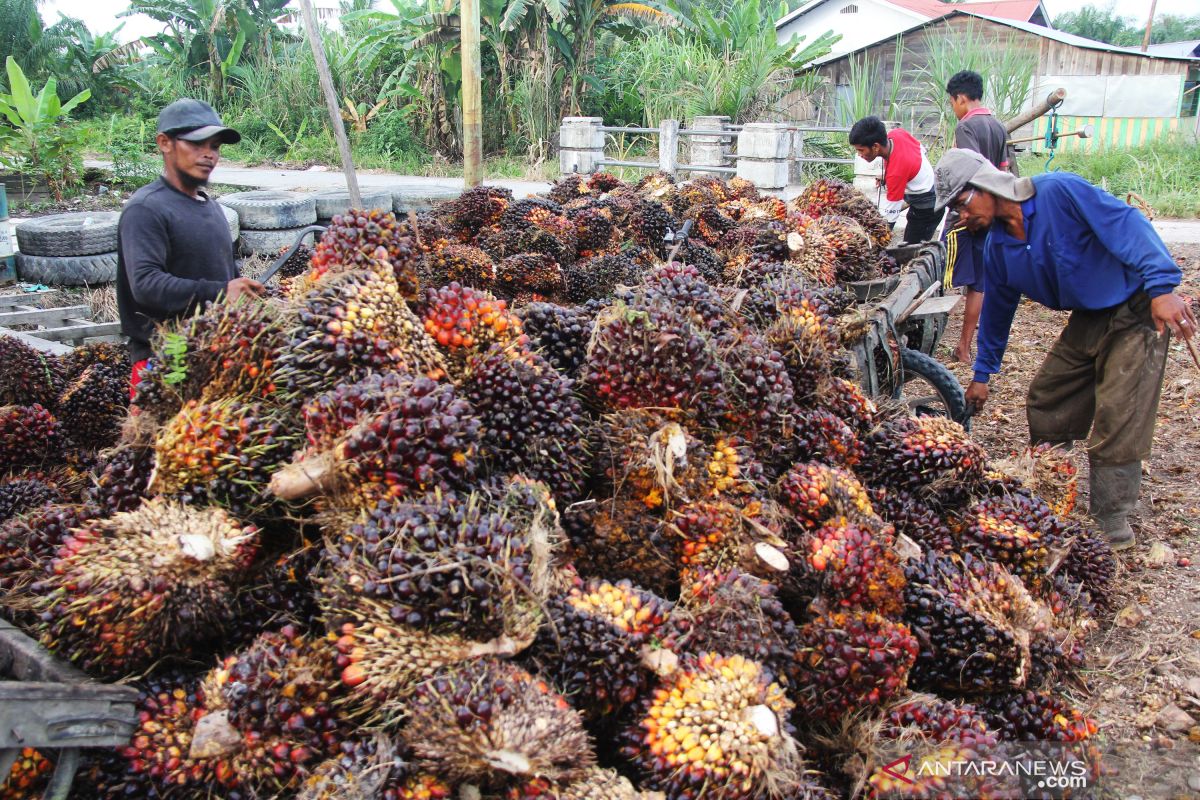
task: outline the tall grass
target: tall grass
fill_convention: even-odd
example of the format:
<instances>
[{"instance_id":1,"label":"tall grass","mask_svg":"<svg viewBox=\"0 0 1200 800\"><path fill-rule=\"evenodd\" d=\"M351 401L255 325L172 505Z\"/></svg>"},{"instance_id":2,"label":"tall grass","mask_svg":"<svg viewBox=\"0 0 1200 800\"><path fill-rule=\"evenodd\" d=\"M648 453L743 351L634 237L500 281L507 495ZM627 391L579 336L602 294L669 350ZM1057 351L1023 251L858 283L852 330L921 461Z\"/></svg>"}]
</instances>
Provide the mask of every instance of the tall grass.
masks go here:
<instances>
[{"instance_id":1,"label":"tall grass","mask_svg":"<svg viewBox=\"0 0 1200 800\"><path fill-rule=\"evenodd\" d=\"M1158 215L1166 217L1200 218L1200 143L1194 135L1180 134L1159 139L1143 146L1126 150L1106 149L1088 152L1062 152L1055 157L1051 167L1077 173L1093 183L1103 187L1124 201L1130 192L1136 192L1151 205ZM1041 173L1045 166L1045 156L1026 155L1019 160L1023 176Z\"/></svg>"}]
</instances>

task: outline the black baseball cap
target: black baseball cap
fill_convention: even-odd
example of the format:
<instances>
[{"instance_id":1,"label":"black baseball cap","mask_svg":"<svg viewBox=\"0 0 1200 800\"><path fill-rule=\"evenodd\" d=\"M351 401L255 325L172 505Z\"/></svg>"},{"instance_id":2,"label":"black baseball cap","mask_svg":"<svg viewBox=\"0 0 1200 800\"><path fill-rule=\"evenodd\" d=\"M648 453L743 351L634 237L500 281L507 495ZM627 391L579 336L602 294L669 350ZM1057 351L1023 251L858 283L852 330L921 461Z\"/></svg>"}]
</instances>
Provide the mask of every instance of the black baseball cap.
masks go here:
<instances>
[{"instance_id":1,"label":"black baseball cap","mask_svg":"<svg viewBox=\"0 0 1200 800\"><path fill-rule=\"evenodd\" d=\"M214 136L220 136L221 143L234 144L240 141L241 135L232 128L224 126L216 112L209 104L199 100L184 97L163 108L158 117L157 132L194 142L204 141Z\"/></svg>"}]
</instances>

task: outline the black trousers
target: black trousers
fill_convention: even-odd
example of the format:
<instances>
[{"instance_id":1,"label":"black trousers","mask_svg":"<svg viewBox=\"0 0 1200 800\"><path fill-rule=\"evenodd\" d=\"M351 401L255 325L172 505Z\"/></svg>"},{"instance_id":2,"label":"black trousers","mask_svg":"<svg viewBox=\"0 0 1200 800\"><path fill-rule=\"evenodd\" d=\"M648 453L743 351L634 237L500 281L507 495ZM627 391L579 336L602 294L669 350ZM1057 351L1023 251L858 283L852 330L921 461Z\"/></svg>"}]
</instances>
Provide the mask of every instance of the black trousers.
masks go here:
<instances>
[{"instance_id":1,"label":"black trousers","mask_svg":"<svg viewBox=\"0 0 1200 800\"><path fill-rule=\"evenodd\" d=\"M903 240L907 244L931 241L943 216L944 210L934 210L932 192L930 192L927 205L924 203L926 195L911 198L923 203L921 206L913 205L911 200L907 215L907 220Z\"/></svg>"}]
</instances>

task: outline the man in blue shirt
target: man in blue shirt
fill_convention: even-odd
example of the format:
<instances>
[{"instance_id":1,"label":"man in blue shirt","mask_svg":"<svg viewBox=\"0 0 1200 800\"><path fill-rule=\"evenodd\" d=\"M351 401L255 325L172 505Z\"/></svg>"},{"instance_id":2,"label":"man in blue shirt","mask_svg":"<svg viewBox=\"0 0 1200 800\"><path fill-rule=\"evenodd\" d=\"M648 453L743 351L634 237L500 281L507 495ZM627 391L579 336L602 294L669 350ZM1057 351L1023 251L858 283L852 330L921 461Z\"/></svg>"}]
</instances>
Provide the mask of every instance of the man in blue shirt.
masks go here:
<instances>
[{"instance_id":1,"label":"man in blue shirt","mask_svg":"<svg viewBox=\"0 0 1200 800\"><path fill-rule=\"evenodd\" d=\"M974 377L967 390L967 402L978 409L988 400L988 380L999 371L1017 306L1023 295L1052 309L1073 312L1028 390L1027 411L1031 441L1069 445L1087 438L1090 469L1090 512L1117 550L1132 546L1134 537L1127 519L1140 491L1141 462L1149 456L1170 334L1190 338L1196 331L1196 319L1186 302L1174 293L1182 274L1149 222L1138 212L1073 173L1051 173L1023 179L1001 171L976 152L954 148L946 153L935 170L938 207L951 207L971 232L985 232L984 269L987 289L981 314Z\"/></svg>"}]
</instances>

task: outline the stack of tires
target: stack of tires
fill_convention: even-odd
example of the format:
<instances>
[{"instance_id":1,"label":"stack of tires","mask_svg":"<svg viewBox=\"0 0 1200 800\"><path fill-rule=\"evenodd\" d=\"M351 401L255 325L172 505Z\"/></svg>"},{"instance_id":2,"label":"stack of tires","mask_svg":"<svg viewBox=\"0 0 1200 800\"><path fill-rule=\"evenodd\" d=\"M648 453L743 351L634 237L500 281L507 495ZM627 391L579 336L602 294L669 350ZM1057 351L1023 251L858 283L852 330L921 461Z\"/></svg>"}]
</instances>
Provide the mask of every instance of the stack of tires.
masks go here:
<instances>
[{"instance_id":1,"label":"stack of tires","mask_svg":"<svg viewBox=\"0 0 1200 800\"><path fill-rule=\"evenodd\" d=\"M346 213L352 206L348 190L334 188L316 191L312 195L316 204L317 224L328 227L334 216ZM361 208L368 210L381 209L388 211L392 210L392 193L390 189L377 189L364 187L360 191L362 203Z\"/></svg>"},{"instance_id":2,"label":"stack of tires","mask_svg":"<svg viewBox=\"0 0 1200 800\"><path fill-rule=\"evenodd\" d=\"M117 259L117 231L119 212L79 212L35 218L18 224L16 228L18 251L15 258L18 280L27 283L74 286L99 284L113 281L116 277Z\"/></svg>"},{"instance_id":3,"label":"stack of tires","mask_svg":"<svg viewBox=\"0 0 1200 800\"><path fill-rule=\"evenodd\" d=\"M239 250L244 254L276 254L295 243L304 227L317 223L317 208L314 195L274 190L262 190L230 194L220 198L219 203L237 213L240 230Z\"/></svg>"},{"instance_id":4,"label":"stack of tires","mask_svg":"<svg viewBox=\"0 0 1200 800\"><path fill-rule=\"evenodd\" d=\"M390 189L392 200L392 208L399 216L410 212L419 213L429 211L438 203L458 198L464 192L461 187L430 186L423 187L401 186Z\"/></svg>"}]
</instances>

